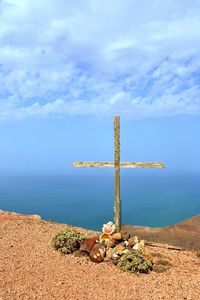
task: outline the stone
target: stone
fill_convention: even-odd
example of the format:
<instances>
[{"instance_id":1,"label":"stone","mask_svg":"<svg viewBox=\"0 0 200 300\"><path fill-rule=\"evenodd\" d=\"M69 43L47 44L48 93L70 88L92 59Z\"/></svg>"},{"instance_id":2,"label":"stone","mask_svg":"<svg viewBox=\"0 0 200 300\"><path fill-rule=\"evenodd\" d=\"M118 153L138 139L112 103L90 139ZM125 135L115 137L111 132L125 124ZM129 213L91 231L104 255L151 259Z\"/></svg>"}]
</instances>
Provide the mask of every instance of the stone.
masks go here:
<instances>
[{"instance_id":1,"label":"stone","mask_svg":"<svg viewBox=\"0 0 200 300\"><path fill-rule=\"evenodd\" d=\"M130 234L126 232L122 234L122 239L123 241L127 241L130 237Z\"/></svg>"},{"instance_id":2,"label":"stone","mask_svg":"<svg viewBox=\"0 0 200 300\"><path fill-rule=\"evenodd\" d=\"M117 253L121 255L122 253L126 248L120 244L118 244L118 246L117 244L115 248L114 248Z\"/></svg>"},{"instance_id":3,"label":"stone","mask_svg":"<svg viewBox=\"0 0 200 300\"><path fill-rule=\"evenodd\" d=\"M122 254L126 254L127 253L131 251L127 249L126 250L125 248L122 252Z\"/></svg>"},{"instance_id":4,"label":"stone","mask_svg":"<svg viewBox=\"0 0 200 300\"><path fill-rule=\"evenodd\" d=\"M120 232L116 232L118 233L114 233L112 236L113 239L117 240L117 241L122 239L122 236Z\"/></svg>"},{"instance_id":5,"label":"stone","mask_svg":"<svg viewBox=\"0 0 200 300\"><path fill-rule=\"evenodd\" d=\"M136 244L135 239L135 237L130 237L128 240L128 246L132 247Z\"/></svg>"},{"instance_id":6,"label":"stone","mask_svg":"<svg viewBox=\"0 0 200 300\"><path fill-rule=\"evenodd\" d=\"M126 247L127 246L125 242L121 242L118 244L124 247Z\"/></svg>"},{"instance_id":7,"label":"stone","mask_svg":"<svg viewBox=\"0 0 200 300\"><path fill-rule=\"evenodd\" d=\"M83 240L80 245L80 250L89 254L92 248L96 242L97 238L98 237L94 237L92 238L88 238Z\"/></svg>"},{"instance_id":8,"label":"stone","mask_svg":"<svg viewBox=\"0 0 200 300\"><path fill-rule=\"evenodd\" d=\"M112 248L108 248L108 250L106 252L106 258L107 256L110 260L112 257L113 253L113 249Z\"/></svg>"},{"instance_id":9,"label":"stone","mask_svg":"<svg viewBox=\"0 0 200 300\"><path fill-rule=\"evenodd\" d=\"M139 240L138 236L133 236L134 243L138 243L139 241Z\"/></svg>"},{"instance_id":10,"label":"stone","mask_svg":"<svg viewBox=\"0 0 200 300\"><path fill-rule=\"evenodd\" d=\"M105 256L105 249L104 244L103 246L100 242L96 242L98 243L95 243L90 252L89 257L92 262L99 263L103 261Z\"/></svg>"},{"instance_id":11,"label":"stone","mask_svg":"<svg viewBox=\"0 0 200 300\"><path fill-rule=\"evenodd\" d=\"M132 251L132 247L128 245L126 248L130 251Z\"/></svg>"},{"instance_id":12,"label":"stone","mask_svg":"<svg viewBox=\"0 0 200 300\"><path fill-rule=\"evenodd\" d=\"M118 265L116 264L118 263L120 258L121 258L121 254L120 256L119 254L114 247L112 250L112 261L114 265Z\"/></svg>"},{"instance_id":13,"label":"stone","mask_svg":"<svg viewBox=\"0 0 200 300\"><path fill-rule=\"evenodd\" d=\"M127 248L128 244L128 241L127 240L125 241L124 242Z\"/></svg>"},{"instance_id":14,"label":"stone","mask_svg":"<svg viewBox=\"0 0 200 300\"><path fill-rule=\"evenodd\" d=\"M133 249L138 250L143 250L144 248L144 240L140 240L142 241L138 241L133 247Z\"/></svg>"},{"instance_id":15,"label":"stone","mask_svg":"<svg viewBox=\"0 0 200 300\"><path fill-rule=\"evenodd\" d=\"M110 236L110 239L107 245L109 249L110 248L114 248L118 243L119 242L111 237L113 236Z\"/></svg>"},{"instance_id":16,"label":"stone","mask_svg":"<svg viewBox=\"0 0 200 300\"><path fill-rule=\"evenodd\" d=\"M142 245L140 246L145 246L145 241L144 240L140 240L139 243Z\"/></svg>"},{"instance_id":17,"label":"stone","mask_svg":"<svg viewBox=\"0 0 200 300\"><path fill-rule=\"evenodd\" d=\"M114 248L112 252L112 259L119 259L120 257L120 256L117 252L115 248Z\"/></svg>"}]
</instances>

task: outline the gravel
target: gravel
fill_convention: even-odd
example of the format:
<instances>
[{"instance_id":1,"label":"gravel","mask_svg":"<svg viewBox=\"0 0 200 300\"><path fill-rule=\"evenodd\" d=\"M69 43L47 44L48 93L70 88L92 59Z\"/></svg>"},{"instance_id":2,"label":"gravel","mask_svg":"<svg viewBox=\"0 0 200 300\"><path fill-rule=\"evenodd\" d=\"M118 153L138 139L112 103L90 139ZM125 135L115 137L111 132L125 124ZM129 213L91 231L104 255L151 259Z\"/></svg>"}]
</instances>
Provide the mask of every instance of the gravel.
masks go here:
<instances>
[{"instance_id":1,"label":"gravel","mask_svg":"<svg viewBox=\"0 0 200 300\"><path fill-rule=\"evenodd\" d=\"M89 236L96 234L96 232L88 231L77 227L40 220L37 216L35 217L0 212L0 300L16 300L20 299L27 300L37 299L48 300L54 299L65 300L75 299L79 300L100 299L116 299L157 300L161 299L172 300L200 300L200 259L195 252L170 250L165 248L158 248L148 249L160 258L162 257L170 262L171 268L162 273L151 272L150 274L131 274L123 272L109 262L104 262L99 264L91 263L87 257L76 257L72 255L62 255L51 247L51 240L54 235L58 233L61 229L72 228Z\"/></svg>"}]
</instances>

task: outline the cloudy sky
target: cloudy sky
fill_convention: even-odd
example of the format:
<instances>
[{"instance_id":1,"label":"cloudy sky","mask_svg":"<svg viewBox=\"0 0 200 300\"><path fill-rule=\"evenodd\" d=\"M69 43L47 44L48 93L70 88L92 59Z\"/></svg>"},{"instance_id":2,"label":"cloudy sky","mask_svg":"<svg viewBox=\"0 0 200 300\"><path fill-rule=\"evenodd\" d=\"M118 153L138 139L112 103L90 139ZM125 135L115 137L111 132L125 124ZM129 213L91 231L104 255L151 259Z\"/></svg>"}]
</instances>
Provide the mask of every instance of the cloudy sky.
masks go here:
<instances>
[{"instance_id":1,"label":"cloudy sky","mask_svg":"<svg viewBox=\"0 0 200 300\"><path fill-rule=\"evenodd\" d=\"M139 0L77 0L0 0L0 129L1 143L0 156L2 163L2 170L12 169L37 171L38 162L42 169L48 168L55 171L64 170L64 165L73 159L102 160L112 159L112 116L118 114L124 122L124 147L129 147L130 155L124 156L124 160L163 160L180 169L185 161L195 169L200 168L200 163L196 163L200 149L198 140L200 107L200 0L174 0ZM54 160L53 170L48 166ZM80 146L78 142L80 133L82 141ZM177 149L172 152L173 144Z\"/></svg>"}]
</instances>

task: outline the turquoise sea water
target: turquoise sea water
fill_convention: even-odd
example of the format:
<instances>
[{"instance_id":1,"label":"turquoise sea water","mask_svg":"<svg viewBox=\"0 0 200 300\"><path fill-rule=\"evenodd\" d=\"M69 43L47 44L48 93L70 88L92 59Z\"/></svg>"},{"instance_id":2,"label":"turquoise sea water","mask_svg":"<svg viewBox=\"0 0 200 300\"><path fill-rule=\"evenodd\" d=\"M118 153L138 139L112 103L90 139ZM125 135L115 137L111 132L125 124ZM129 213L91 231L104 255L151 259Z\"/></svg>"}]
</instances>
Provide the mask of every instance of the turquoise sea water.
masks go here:
<instances>
[{"instance_id":1,"label":"turquoise sea water","mask_svg":"<svg viewBox=\"0 0 200 300\"><path fill-rule=\"evenodd\" d=\"M113 219L114 187L114 178L112 173L104 174L86 174L83 173L64 176L10 176L0 178L0 209L25 213L39 214L45 219L51 219L58 222L70 224L96 230L101 230L102 224ZM200 213L200 175L167 175L164 173L146 175L140 174L138 175L121 173L122 223L133 225L143 225L156 227L172 224Z\"/></svg>"}]
</instances>

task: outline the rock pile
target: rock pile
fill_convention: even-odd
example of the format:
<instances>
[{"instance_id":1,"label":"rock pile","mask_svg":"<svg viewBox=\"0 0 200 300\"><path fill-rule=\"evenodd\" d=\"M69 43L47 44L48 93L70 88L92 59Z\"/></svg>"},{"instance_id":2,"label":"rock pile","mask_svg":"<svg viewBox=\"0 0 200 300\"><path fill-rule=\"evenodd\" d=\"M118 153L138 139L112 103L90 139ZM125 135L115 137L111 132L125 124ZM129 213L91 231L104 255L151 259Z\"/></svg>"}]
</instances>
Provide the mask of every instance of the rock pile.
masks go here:
<instances>
[{"instance_id":1,"label":"rock pile","mask_svg":"<svg viewBox=\"0 0 200 300\"><path fill-rule=\"evenodd\" d=\"M105 262L111 262L121 269L132 273L134 272L147 273L155 268L155 272L161 272L167 270L170 266L169 262L162 260L158 260L153 262L153 258L145 246L144 240L139 240L138 236L131 236L127 233L123 233L115 231L115 225L111 221L103 225L102 232L100 235L88 238L73 230L63 230L52 238L52 244L55 249L64 254L74 253L74 255L79 256L88 255L91 261L96 263Z\"/></svg>"},{"instance_id":2,"label":"rock pile","mask_svg":"<svg viewBox=\"0 0 200 300\"><path fill-rule=\"evenodd\" d=\"M141 242L137 236L130 237L129 233L124 233L116 232L114 224L111 222L107 222L109 223L103 225L102 234L98 236L91 238L87 238L82 241L80 247L81 251L88 254L91 261L97 263L105 261L112 261L116 265L121 261L122 261L127 257L127 254L131 252L134 257L138 256L139 253L141 258L142 256L143 261L148 261L149 269L151 269L152 264L151 262L152 258L145 247L145 243L142 239ZM141 264L141 260L136 259L137 264ZM129 258L126 259L130 260L130 256ZM118 264L120 265L123 263Z\"/></svg>"}]
</instances>

